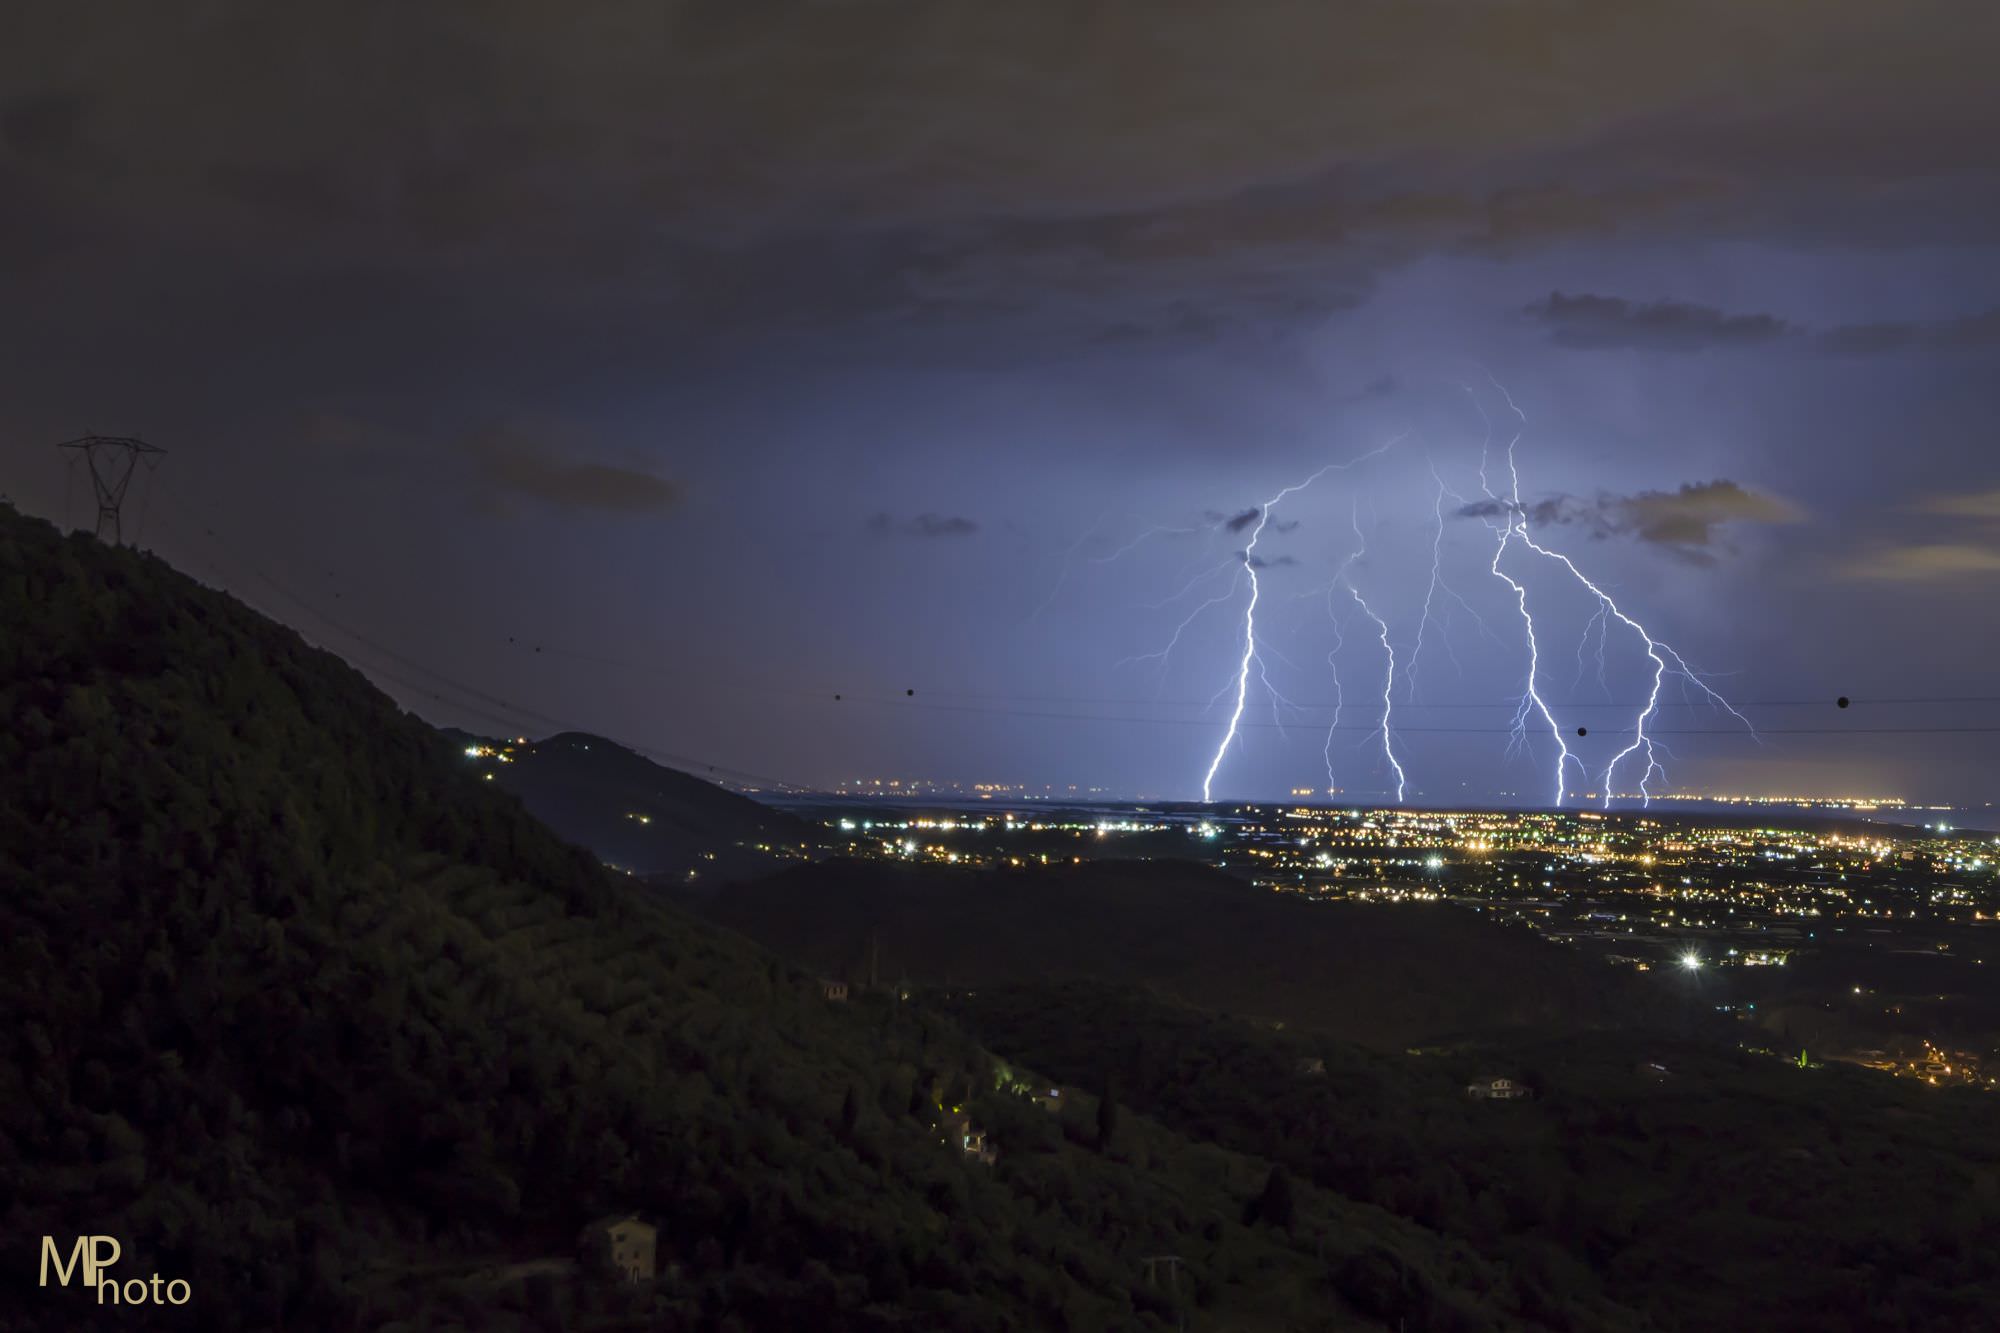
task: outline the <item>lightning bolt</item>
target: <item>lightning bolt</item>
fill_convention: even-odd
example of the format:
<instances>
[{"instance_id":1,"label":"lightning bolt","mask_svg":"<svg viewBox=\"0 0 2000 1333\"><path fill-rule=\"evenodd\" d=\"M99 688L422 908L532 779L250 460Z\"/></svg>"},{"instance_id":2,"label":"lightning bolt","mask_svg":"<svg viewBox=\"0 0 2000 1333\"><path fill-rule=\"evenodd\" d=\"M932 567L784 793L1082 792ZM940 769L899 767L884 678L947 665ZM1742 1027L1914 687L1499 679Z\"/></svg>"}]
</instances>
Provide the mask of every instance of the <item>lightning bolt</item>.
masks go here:
<instances>
[{"instance_id":1,"label":"lightning bolt","mask_svg":"<svg viewBox=\"0 0 2000 1333\"><path fill-rule=\"evenodd\" d=\"M1329 464L1305 479L1281 490L1260 507L1258 518L1241 556L1241 568L1248 576L1250 594L1244 617L1243 652L1234 678L1235 702L1226 731L1204 775L1202 786L1203 803L1211 802L1214 777L1236 736L1246 704L1248 680L1253 662L1263 669L1257 655L1255 613L1262 592L1254 552L1273 508L1288 496L1308 486L1334 466Z\"/></svg>"},{"instance_id":2,"label":"lightning bolt","mask_svg":"<svg viewBox=\"0 0 2000 1333\"><path fill-rule=\"evenodd\" d=\"M1435 484L1434 500L1433 561L1416 637L1404 675L1408 683L1407 698L1415 702L1417 672L1428 630L1434 620L1432 609L1440 591L1457 603L1488 638L1498 641L1479 613L1442 577L1442 549L1445 526L1443 503L1447 495L1462 504L1463 500L1448 488L1433 461L1426 460ZM1455 671L1462 677L1463 670L1449 637L1449 618L1439 630L1442 642Z\"/></svg>"},{"instance_id":3,"label":"lightning bolt","mask_svg":"<svg viewBox=\"0 0 2000 1333\"><path fill-rule=\"evenodd\" d=\"M1232 599L1242 580L1243 566L1239 565L1236 576L1231 580L1229 587L1222 592L1201 602L1178 623L1166 645L1159 650L1123 659L1116 665L1121 666L1144 661L1157 661L1161 664L1156 690L1164 685L1165 674L1172 654L1186 629L1209 608ZM1185 595L1189 589L1183 589L1182 593L1159 604L1163 606ZM1254 571L1251 576L1254 583Z\"/></svg>"},{"instance_id":4,"label":"lightning bolt","mask_svg":"<svg viewBox=\"0 0 2000 1333\"><path fill-rule=\"evenodd\" d=\"M1154 536L1182 536L1214 531L1218 524L1188 527L1175 527L1164 525L1157 525L1143 531L1122 546L1108 554L1092 558L1090 562L1098 564L1112 563L1129 554Z\"/></svg>"},{"instance_id":5,"label":"lightning bolt","mask_svg":"<svg viewBox=\"0 0 2000 1333\"><path fill-rule=\"evenodd\" d=\"M1253 663L1262 671L1255 617L1261 593L1255 550L1274 507L1290 496L1310 486L1328 472L1345 470L1385 453L1399 445L1406 436L1398 435L1383 444L1345 461L1326 464L1302 480L1282 489L1259 507L1257 519L1249 540L1240 555L1241 567L1248 577L1250 594L1244 615L1243 650L1234 675L1235 702L1226 729L1202 779L1202 801L1211 802L1214 777L1237 737L1247 701L1248 682Z\"/></svg>"},{"instance_id":6,"label":"lightning bolt","mask_svg":"<svg viewBox=\"0 0 2000 1333\"><path fill-rule=\"evenodd\" d=\"M1584 654L1593 630L1597 633L1596 661L1597 665L1597 679L1601 690L1609 697L1609 690L1605 680L1605 653L1608 628L1607 609L1601 602L1586 625L1578 643L1577 654L1578 669L1572 685L1572 692L1579 690L1586 667Z\"/></svg>"},{"instance_id":7,"label":"lightning bolt","mask_svg":"<svg viewBox=\"0 0 2000 1333\"><path fill-rule=\"evenodd\" d=\"M1323 746L1323 757L1327 771L1329 797L1338 791L1332 754L1333 741L1339 727L1344 705L1344 692L1339 672L1337 658L1344 645L1345 637L1340 620L1334 609L1333 594L1340 584L1337 579L1326 588L1328 614L1334 628L1334 644L1326 658L1331 677L1334 695L1334 707Z\"/></svg>"},{"instance_id":8,"label":"lightning bolt","mask_svg":"<svg viewBox=\"0 0 2000 1333\"><path fill-rule=\"evenodd\" d=\"M1102 525L1108 513L1100 513L1096 520L1086 529L1066 551L1058 577L1043 600L1038 604L1023 623L1031 623L1039 618L1055 600L1068 580L1077 553Z\"/></svg>"},{"instance_id":9,"label":"lightning bolt","mask_svg":"<svg viewBox=\"0 0 2000 1333\"><path fill-rule=\"evenodd\" d=\"M1568 556L1537 543L1530 532L1525 510L1521 503L1515 448L1521 432L1518 428L1506 449L1511 482L1508 525L1495 556L1494 571L1516 589L1528 633L1531 655L1529 690L1556 737L1560 751L1557 773L1558 806L1563 794L1563 776L1571 756L1551 714L1534 691L1535 643L1532 618L1527 613L1525 590L1498 569L1500 554L1515 535L1526 548L1560 565L1598 601L1598 615L1608 615L1633 631L1639 638L1654 669L1648 699L1635 718L1634 739L1608 762L1602 777L1602 805L1611 805L1615 772L1626 759L1643 750L1647 761L1638 786L1643 804L1650 804L1650 780L1665 773L1656 756L1656 744L1645 729L1658 715L1660 690L1670 671L1703 692L1711 702L1739 720L1754 738L1755 730L1747 718L1702 679L1672 647L1658 640L1576 565ZM1527 419L1503 386L1492 381L1524 430ZM1517 727L1525 716L1525 708L1517 718ZM1484 450L1482 446L1482 479L1484 474Z\"/></svg>"},{"instance_id":10,"label":"lightning bolt","mask_svg":"<svg viewBox=\"0 0 2000 1333\"><path fill-rule=\"evenodd\" d=\"M1375 626L1386 657L1386 664L1382 700L1383 704L1379 732L1385 756L1396 776L1396 799L1398 804L1404 803L1407 778L1405 772L1394 752L1391 737L1392 697L1396 671L1396 657L1386 622L1372 608L1352 582L1351 567L1358 558L1365 554L1366 540L1358 523L1358 507L1353 511L1351 519L1359 547L1343 564L1339 578L1356 604Z\"/></svg>"},{"instance_id":11,"label":"lightning bolt","mask_svg":"<svg viewBox=\"0 0 2000 1333\"><path fill-rule=\"evenodd\" d=\"M1572 762L1582 767L1569 750L1554 715L1540 693L1538 683L1540 668L1539 642L1525 587L1500 567L1517 531L1525 538L1525 526L1522 520L1515 449L1527 419L1508 397L1508 404L1520 421L1505 450L1511 482L1510 501L1500 506L1508 518L1504 524L1489 518L1489 526L1498 536L1489 571L1513 591L1530 657L1525 685L1513 720L1510 750L1524 747L1530 714L1539 713L1556 743L1558 752L1555 774L1554 803L1558 808L1565 802L1567 769ZM1462 385L1487 426L1480 450L1479 479L1482 492L1490 500L1499 501L1490 483L1491 422L1472 387ZM1507 396L1496 380L1493 384Z\"/></svg>"}]
</instances>

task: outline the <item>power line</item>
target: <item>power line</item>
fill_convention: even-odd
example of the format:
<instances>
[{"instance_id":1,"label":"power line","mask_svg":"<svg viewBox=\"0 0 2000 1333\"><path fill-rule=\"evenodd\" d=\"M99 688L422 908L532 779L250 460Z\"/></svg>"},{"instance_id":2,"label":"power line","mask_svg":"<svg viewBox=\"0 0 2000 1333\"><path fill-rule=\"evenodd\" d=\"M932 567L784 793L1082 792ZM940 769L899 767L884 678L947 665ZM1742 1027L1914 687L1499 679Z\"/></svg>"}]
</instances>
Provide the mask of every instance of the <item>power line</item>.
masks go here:
<instances>
[{"instance_id":1,"label":"power line","mask_svg":"<svg viewBox=\"0 0 2000 1333\"><path fill-rule=\"evenodd\" d=\"M790 685L749 685L737 683L751 671L730 665L726 670L738 680L723 679L709 683L734 692L823 700L904 706L907 698L1136 707L1211 709L1215 700L1169 700L1090 696L1025 694L908 688L895 697L871 697L842 687ZM2000 704L2000 695L1938 695L1934 696L1853 696L1843 705L1835 698L1780 698L1734 702L1737 709L1893 706L1960 706ZM665 666L533 642L531 651L649 675L682 677L680 673ZM1513 711L1519 707L1519 699L1489 702L1443 702L1397 701L1396 710ZM1612 702L1596 701L1552 702L1550 708L1566 712L1601 710L1628 712L1647 707L1648 701ZM1292 710L1329 712L1356 708L1356 704L1286 701ZM1711 700L1658 700L1656 708L1718 710ZM994 709L985 711L1018 716L1046 716L1035 712ZM1203 720L1150 719L1173 725L1183 720L1206 724ZM510 636L508 646L519 649L521 644ZM1092 714L1060 714L1088 718Z\"/></svg>"},{"instance_id":2,"label":"power line","mask_svg":"<svg viewBox=\"0 0 2000 1333\"><path fill-rule=\"evenodd\" d=\"M1008 708L929 702L930 698L1039 702L1095 703L1146 706L1147 701L1056 696L944 692L919 699L913 687L899 697L879 698L804 687L752 686L724 682L725 689L755 695L778 695L833 703L1001 718L1082 723L1213 728L1215 720ZM590 727L559 719L470 686L390 648L328 616L252 565L253 575L314 618L371 651L512 715L562 730L593 731ZM1756 729L1759 736L2000 735L2000 726L1960 725L1909 727L1784 727ZM748 779L758 785L814 790L806 786L691 757L634 745L629 748L672 763ZM1849 704L1902 705L1962 705L2000 703L2000 696L1908 696L1850 699ZM1514 727L1425 725L1391 727L1396 735L1514 735ZM1380 723L1352 723L1330 727L1310 721L1288 723L1244 719L1239 726L1263 730L1302 729L1374 734ZM653 674L668 674L662 667L556 647L551 654ZM1737 728L1647 728L1648 736L1743 736L1747 733ZM1794 698L1749 702L1738 707L1825 707L1831 701ZM1402 708L1515 709L1519 701L1500 703L1402 704ZM210 526L202 524L202 532L233 561L242 564ZM1559 704L1562 709L1605 708L1635 709L1641 704ZM1212 706L1212 701L1149 701L1161 707ZM1336 704L1288 704L1295 711L1334 711ZM1634 734L1631 728L1605 729L1599 734L1614 737ZM1661 707L1711 706L1662 702ZM453 702L432 691L425 691L441 702Z\"/></svg>"},{"instance_id":3,"label":"power line","mask_svg":"<svg viewBox=\"0 0 2000 1333\"><path fill-rule=\"evenodd\" d=\"M983 708L962 705L934 704L906 699L871 699L846 695L841 701L870 706L961 713L994 717L1212 728L1220 725L1211 718L1163 718L1122 715ZM1759 728L1756 735L1822 735L1969 734L2000 733L2000 726L1955 726L1951 727ZM1267 729L1330 730L1374 733L1380 731L1380 722L1343 724L1330 728L1311 722L1283 723L1243 720L1237 725ZM1431 726L1391 726L1395 734L1468 734L1513 735L1513 727ZM1740 728L1647 728L1647 735L1705 735L1746 736L1751 734ZM1629 734L1630 728L1601 731L1608 736ZM1347 711L1366 712L1362 705L1349 705Z\"/></svg>"},{"instance_id":4,"label":"power line","mask_svg":"<svg viewBox=\"0 0 2000 1333\"><path fill-rule=\"evenodd\" d=\"M260 569L251 568L253 576L314 619L356 643L411 670L442 683L449 690L483 701L486 707L466 704L463 698L451 698L436 689L419 685L376 665L373 672L412 690L416 690L435 700L516 730L524 718L559 731L572 731L596 734L596 729L544 713L474 687L385 646L324 613ZM638 753L690 770L722 775L733 782L748 778L748 785L783 788L801 792L815 792L813 787L626 741L615 741ZM233 563L243 564L209 525L199 524L204 535Z\"/></svg>"}]
</instances>

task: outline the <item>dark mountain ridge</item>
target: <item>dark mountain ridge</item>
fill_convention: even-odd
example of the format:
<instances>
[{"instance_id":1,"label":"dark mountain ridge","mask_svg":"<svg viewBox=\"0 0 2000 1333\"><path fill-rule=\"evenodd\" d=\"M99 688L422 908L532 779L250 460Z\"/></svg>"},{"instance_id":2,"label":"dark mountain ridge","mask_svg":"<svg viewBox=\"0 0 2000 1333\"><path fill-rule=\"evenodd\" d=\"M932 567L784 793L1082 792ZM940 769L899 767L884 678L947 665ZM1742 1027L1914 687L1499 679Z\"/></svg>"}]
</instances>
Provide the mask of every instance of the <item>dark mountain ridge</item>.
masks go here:
<instances>
[{"instance_id":1,"label":"dark mountain ridge","mask_svg":"<svg viewBox=\"0 0 2000 1333\"><path fill-rule=\"evenodd\" d=\"M700 885L763 872L813 855L819 832L803 819L690 774L666 767L616 742L587 733L568 731L537 740L480 737L452 730L446 734L464 747L467 766L490 777L496 786L519 797L528 812L569 842L585 846L616 868L671 883Z\"/></svg>"}]
</instances>

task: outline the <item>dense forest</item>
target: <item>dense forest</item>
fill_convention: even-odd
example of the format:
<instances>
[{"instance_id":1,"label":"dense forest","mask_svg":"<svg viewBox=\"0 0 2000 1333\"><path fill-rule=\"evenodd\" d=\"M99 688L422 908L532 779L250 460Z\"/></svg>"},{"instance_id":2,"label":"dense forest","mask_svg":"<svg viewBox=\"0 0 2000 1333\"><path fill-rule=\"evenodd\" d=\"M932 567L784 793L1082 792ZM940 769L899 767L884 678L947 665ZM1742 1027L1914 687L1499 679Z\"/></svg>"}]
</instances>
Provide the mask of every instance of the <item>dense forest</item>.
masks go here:
<instances>
[{"instance_id":1,"label":"dense forest","mask_svg":"<svg viewBox=\"0 0 2000 1333\"><path fill-rule=\"evenodd\" d=\"M451 740L405 713L339 660L153 559L0 511L0 897L0 992L8 1019L0 1078L0 1251L15 1274L32 1271L42 1235L110 1234L124 1246L118 1273L188 1280L190 1304L145 1312L144 1327L217 1329L978 1329L1358 1326L1342 1277L1361 1250L1397 1256L1393 1309L1411 1327L1491 1329L1513 1322L1497 1273L1475 1255L1331 1192L1301 1186L1282 1226L1245 1220L1270 1164L1189 1140L1079 1091L1073 1113L1051 1117L947 1017L879 994L828 1004L813 976L681 911L546 831L509 796L467 773ZM535 1261L570 1257L591 1218L630 1211L659 1226L660 1279L641 1288ZM89 1292L49 1286L0 1306L0 1328L75 1328ZM988 1132L999 1160L979 1163L948 1141L957 1107ZM1180 1256L1185 1280L1149 1284L1143 1258Z\"/></svg>"}]
</instances>

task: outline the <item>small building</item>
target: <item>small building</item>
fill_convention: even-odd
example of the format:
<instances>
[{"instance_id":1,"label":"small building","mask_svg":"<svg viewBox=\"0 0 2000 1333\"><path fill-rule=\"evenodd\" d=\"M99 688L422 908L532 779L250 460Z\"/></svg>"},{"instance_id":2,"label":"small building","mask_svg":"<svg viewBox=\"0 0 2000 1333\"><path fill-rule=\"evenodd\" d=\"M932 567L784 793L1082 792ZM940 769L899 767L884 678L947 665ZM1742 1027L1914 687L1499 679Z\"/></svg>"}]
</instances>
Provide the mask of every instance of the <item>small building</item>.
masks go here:
<instances>
[{"instance_id":1,"label":"small building","mask_svg":"<svg viewBox=\"0 0 2000 1333\"><path fill-rule=\"evenodd\" d=\"M1295 1073L1302 1076L1324 1076L1326 1071L1324 1057L1299 1057L1294 1063Z\"/></svg>"},{"instance_id":2,"label":"small building","mask_svg":"<svg viewBox=\"0 0 2000 1333\"><path fill-rule=\"evenodd\" d=\"M633 1214L603 1217L586 1227L580 1239L580 1246L609 1257L610 1266L633 1283L651 1281L655 1272L657 1241L657 1230Z\"/></svg>"},{"instance_id":3,"label":"small building","mask_svg":"<svg viewBox=\"0 0 2000 1333\"><path fill-rule=\"evenodd\" d=\"M989 1142L985 1131L973 1125L969 1118L961 1115L953 1121L952 1132L961 1151L986 1165L992 1165L997 1159L997 1148Z\"/></svg>"},{"instance_id":4,"label":"small building","mask_svg":"<svg viewBox=\"0 0 2000 1333\"><path fill-rule=\"evenodd\" d=\"M1063 1094L1059 1086L1037 1087L1030 1095L1031 1100L1038 1106L1053 1114L1060 1114L1063 1108Z\"/></svg>"},{"instance_id":5,"label":"small building","mask_svg":"<svg viewBox=\"0 0 2000 1333\"><path fill-rule=\"evenodd\" d=\"M833 979L824 979L820 982L823 998L830 1002L846 1002L849 997L849 987L847 982Z\"/></svg>"},{"instance_id":6,"label":"small building","mask_svg":"<svg viewBox=\"0 0 2000 1333\"><path fill-rule=\"evenodd\" d=\"M1490 1076L1475 1080L1466 1087L1467 1096L1475 1099L1506 1100L1523 1099L1532 1095L1532 1089L1512 1078L1501 1076Z\"/></svg>"}]
</instances>

